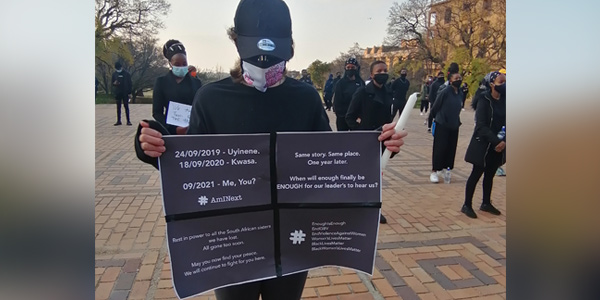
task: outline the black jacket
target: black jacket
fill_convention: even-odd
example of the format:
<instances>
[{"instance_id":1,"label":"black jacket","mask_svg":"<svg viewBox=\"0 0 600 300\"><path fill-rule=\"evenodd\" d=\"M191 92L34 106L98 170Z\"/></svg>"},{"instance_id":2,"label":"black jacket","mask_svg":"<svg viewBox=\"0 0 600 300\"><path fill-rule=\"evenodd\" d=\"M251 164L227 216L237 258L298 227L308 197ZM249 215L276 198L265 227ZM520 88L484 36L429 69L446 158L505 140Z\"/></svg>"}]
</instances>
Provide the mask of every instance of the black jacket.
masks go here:
<instances>
[{"instance_id":1,"label":"black jacket","mask_svg":"<svg viewBox=\"0 0 600 300\"><path fill-rule=\"evenodd\" d=\"M492 101L501 101L496 103L505 107L506 103L505 95L501 95L500 100L493 100L489 92L479 93L477 97L478 104L475 115L476 120L475 127L473 134L465 155L465 161L478 166L484 167L491 162L497 165L496 167L503 165L506 161L506 148L500 154L493 149L502 141L496 136L501 129L501 126L506 126L494 121L494 106Z\"/></svg>"},{"instance_id":2,"label":"black jacket","mask_svg":"<svg viewBox=\"0 0 600 300\"><path fill-rule=\"evenodd\" d=\"M120 73L115 71L112 75L111 82L114 88L115 95L119 96L128 95L132 93L132 84L131 75L127 71L123 69Z\"/></svg>"},{"instance_id":3,"label":"black jacket","mask_svg":"<svg viewBox=\"0 0 600 300\"><path fill-rule=\"evenodd\" d=\"M350 128L354 130L375 130L387 123L391 123L393 119L391 114L392 112L392 93L383 86L380 90L371 82L364 87L358 88L354 94L346 115L346 121ZM361 119L360 123L356 122L357 118Z\"/></svg>"},{"instance_id":4,"label":"black jacket","mask_svg":"<svg viewBox=\"0 0 600 300\"><path fill-rule=\"evenodd\" d=\"M393 83L392 86L394 100L398 104L402 104L406 102L406 95L410 86L410 83L408 79L397 78ZM404 105L399 106L404 108Z\"/></svg>"},{"instance_id":5,"label":"black jacket","mask_svg":"<svg viewBox=\"0 0 600 300\"><path fill-rule=\"evenodd\" d=\"M202 84L199 79L192 77L188 73L180 83L176 83L176 76L170 71L163 76L157 78L154 85L153 94L153 98L152 117L168 130L170 134L176 134L176 126L172 125L166 123L166 117L168 113L169 102L171 101L188 105L192 105L195 94L201 88Z\"/></svg>"},{"instance_id":6,"label":"black jacket","mask_svg":"<svg viewBox=\"0 0 600 300\"><path fill-rule=\"evenodd\" d=\"M457 131L461 124L460 119L460 114L462 107L462 101L463 95L460 87L456 92L452 87L448 86L437 93L437 98L430 110L430 114L434 116L435 123Z\"/></svg>"},{"instance_id":7,"label":"black jacket","mask_svg":"<svg viewBox=\"0 0 600 300\"><path fill-rule=\"evenodd\" d=\"M350 80L347 76L343 76L336 85L334 91L333 108L335 113L337 117L345 118L349 106L353 96L357 89L365 86L364 81L357 76L355 76L355 80Z\"/></svg>"},{"instance_id":8,"label":"black jacket","mask_svg":"<svg viewBox=\"0 0 600 300\"><path fill-rule=\"evenodd\" d=\"M439 88L444 84L444 80L443 78L441 79L438 78L431 84L429 94L429 100L431 105L433 106L435 102L438 92Z\"/></svg>"}]
</instances>

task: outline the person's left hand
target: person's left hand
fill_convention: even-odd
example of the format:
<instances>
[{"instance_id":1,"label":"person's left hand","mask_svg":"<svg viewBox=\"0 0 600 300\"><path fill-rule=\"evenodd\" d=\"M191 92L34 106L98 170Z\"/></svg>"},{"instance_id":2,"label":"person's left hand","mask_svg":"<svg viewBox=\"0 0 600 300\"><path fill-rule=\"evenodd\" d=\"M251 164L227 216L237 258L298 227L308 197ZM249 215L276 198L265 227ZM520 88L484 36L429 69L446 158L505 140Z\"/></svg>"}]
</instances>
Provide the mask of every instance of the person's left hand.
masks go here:
<instances>
[{"instance_id":1,"label":"person's left hand","mask_svg":"<svg viewBox=\"0 0 600 300\"><path fill-rule=\"evenodd\" d=\"M395 130L396 122L385 124L382 128L382 132L378 138L379 141L384 141L384 146L392 152L399 152L401 147L404 143L403 138L407 136L407 132L403 130L396 132Z\"/></svg>"}]
</instances>

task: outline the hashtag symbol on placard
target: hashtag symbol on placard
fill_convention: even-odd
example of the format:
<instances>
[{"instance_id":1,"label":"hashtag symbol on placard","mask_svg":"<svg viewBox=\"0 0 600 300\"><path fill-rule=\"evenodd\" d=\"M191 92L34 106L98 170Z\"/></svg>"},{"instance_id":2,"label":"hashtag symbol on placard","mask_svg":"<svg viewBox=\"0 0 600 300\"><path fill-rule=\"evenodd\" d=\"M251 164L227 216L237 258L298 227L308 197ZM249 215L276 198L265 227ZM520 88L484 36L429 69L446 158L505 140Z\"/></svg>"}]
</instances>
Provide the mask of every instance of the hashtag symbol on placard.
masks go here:
<instances>
[{"instance_id":1,"label":"hashtag symbol on placard","mask_svg":"<svg viewBox=\"0 0 600 300\"><path fill-rule=\"evenodd\" d=\"M298 244L298 245L302 243L305 239L306 234L301 230L296 230L293 232L289 234L291 235L290 239L293 243L294 245Z\"/></svg>"},{"instance_id":2,"label":"hashtag symbol on placard","mask_svg":"<svg viewBox=\"0 0 600 300\"><path fill-rule=\"evenodd\" d=\"M206 196L202 196L198 198L198 203L202 206L206 205L208 202L208 198Z\"/></svg>"}]
</instances>

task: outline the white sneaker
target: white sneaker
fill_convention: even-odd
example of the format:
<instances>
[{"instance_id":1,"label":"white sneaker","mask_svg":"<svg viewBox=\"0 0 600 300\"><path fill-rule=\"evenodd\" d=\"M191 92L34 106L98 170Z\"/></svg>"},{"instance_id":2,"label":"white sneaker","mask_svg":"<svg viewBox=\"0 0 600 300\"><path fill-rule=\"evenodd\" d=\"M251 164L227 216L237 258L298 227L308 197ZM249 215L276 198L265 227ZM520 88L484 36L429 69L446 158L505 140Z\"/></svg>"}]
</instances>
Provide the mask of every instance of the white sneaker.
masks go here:
<instances>
[{"instance_id":1,"label":"white sneaker","mask_svg":"<svg viewBox=\"0 0 600 300\"><path fill-rule=\"evenodd\" d=\"M462 111L465 111L464 107L463 109L462 107Z\"/></svg>"},{"instance_id":2,"label":"white sneaker","mask_svg":"<svg viewBox=\"0 0 600 300\"><path fill-rule=\"evenodd\" d=\"M423 116L423 112L422 113L421 111L420 116Z\"/></svg>"},{"instance_id":3,"label":"white sneaker","mask_svg":"<svg viewBox=\"0 0 600 300\"><path fill-rule=\"evenodd\" d=\"M430 176L430 182L433 183L438 183L439 181L438 172L432 172Z\"/></svg>"}]
</instances>

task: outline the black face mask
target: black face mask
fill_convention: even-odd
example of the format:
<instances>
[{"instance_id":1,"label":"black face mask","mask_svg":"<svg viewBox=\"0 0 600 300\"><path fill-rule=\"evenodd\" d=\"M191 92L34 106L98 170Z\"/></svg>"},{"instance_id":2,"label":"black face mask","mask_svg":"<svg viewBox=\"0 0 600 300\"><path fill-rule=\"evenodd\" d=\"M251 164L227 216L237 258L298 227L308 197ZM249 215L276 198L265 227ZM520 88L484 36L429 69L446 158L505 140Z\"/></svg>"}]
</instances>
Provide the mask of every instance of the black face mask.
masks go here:
<instances>
[{"instance_id":1,"label":"black face mask","mask_svg":"<svg viewBox=\"0 0 600 300\"><path fill-rule=\"evenodd\" d=\"M462 80L457 80L453 82L452 81L452 85L457 88L460 88L462 84Z\"/></svg>"},{"instance_id":2,"label":"black face mask","mask_svg":"<svg viewBox=\"0 0 600 300\"><path fill-rule=\"evenodd\" d=\"M437 80L440 81L444 81L444 77L437 77Z\"/></svg>"},{"instance_id":3,"label":"black face mask","mask_svg":"<svg viewBox=\"0 0 600 300\"><path fill-rule=\"evenodd\" d=\"M337 79L341 78L341 75L337 75L336 78L339 78Z\"/></svg>"},{"instance_id":4,"label":"black face mask","mask_svg":"<svg viewBox=\"0 0 600 300\"><path fill-rule=\"evenodd\" d=\"M380 74L375 74L372 79L380 85L382 85L386 83L389 77L389 74L379 73Z\"/></svg>"},{"instance_id":5,"label":"black face mask","mask_svg":"<svg viewBox=\"0 0 600 300\"><path fill-rule=\"evenodd\" d=\"M506 90L506 83L504 83L500 85L495 85L494 88L497 92L503 95L505 94Z\"/></svg>"},{"instance_id":6,"label":"black face mask","mask_svg":"<svg viewBox=\"0 0 600 300\"><path fill-rule=\"evenodd\" d=\"M345 70L345 76L349 78L355 76L356 74L356 69L348 69L350 70Z\"/></svg>"},{"instance_id":7,"label":"black face mask","mask_svg":"<svg viewBox=\"0 0 600 300\"><path fill-rule=\"evenodd\" d=\"M399 76L403 79L406 78L407 74L402 74Z\"/></svg>"}]
</instances>

